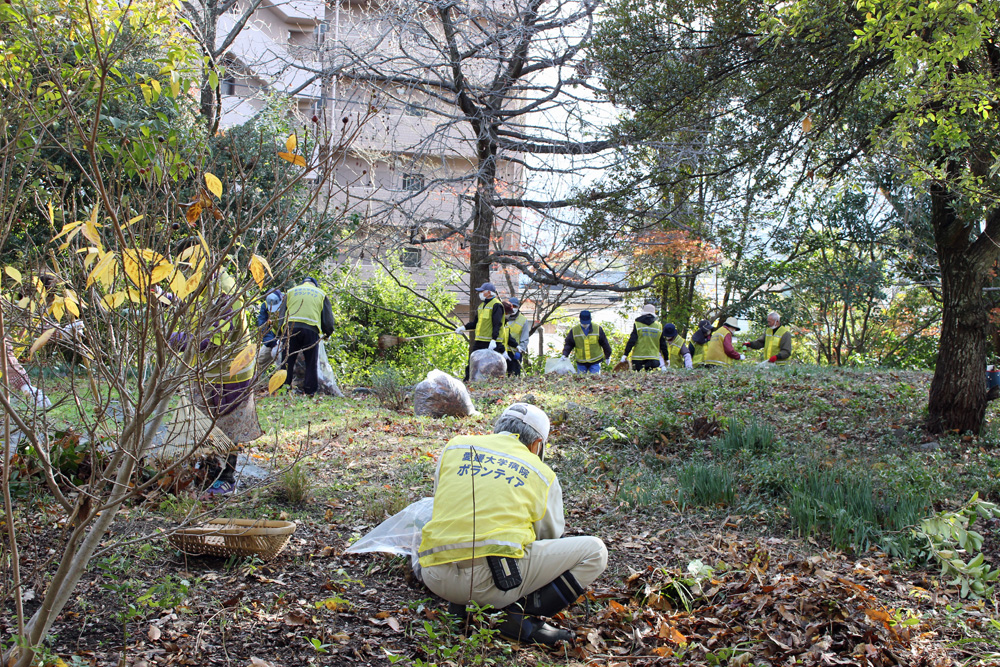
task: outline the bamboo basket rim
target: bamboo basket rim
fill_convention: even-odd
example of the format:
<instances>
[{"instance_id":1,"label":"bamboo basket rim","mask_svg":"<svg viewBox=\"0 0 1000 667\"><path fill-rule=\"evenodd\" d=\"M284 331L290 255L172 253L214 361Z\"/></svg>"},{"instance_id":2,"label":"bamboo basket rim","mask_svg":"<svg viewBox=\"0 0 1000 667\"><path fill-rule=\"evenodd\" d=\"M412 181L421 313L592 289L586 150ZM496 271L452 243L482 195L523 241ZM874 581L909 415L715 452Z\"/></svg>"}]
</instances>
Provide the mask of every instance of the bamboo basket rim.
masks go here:
<instances>
[{"instance_id":1,"label":"bamboo basket rim","mask_svg":"<svg viewBox=\"0 0 1000 667\"><path fill-rule=\"evenodd\" d=\"M289 521L257 519L223 518L216 518L195 526L179 529L173 534L196 536L213 535L278 537L292 534L297 525Z\"/></svg>"}]
</instances>

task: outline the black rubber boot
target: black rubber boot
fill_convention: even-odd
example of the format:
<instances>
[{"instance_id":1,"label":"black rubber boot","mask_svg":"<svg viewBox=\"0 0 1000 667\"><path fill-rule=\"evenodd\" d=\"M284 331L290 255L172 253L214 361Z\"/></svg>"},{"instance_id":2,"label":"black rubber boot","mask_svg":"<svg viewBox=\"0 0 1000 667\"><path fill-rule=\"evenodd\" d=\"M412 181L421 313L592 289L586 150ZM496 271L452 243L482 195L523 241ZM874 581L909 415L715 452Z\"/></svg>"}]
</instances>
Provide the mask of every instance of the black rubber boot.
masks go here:
<instances>
[{"instance_id":1,"label":"black rubber boot","mask_svg":"<svg viewBox=\"0 0 1000 667\"><path fill-rule=\"evenodd\" d=\"M454 624L457 631L464 632L470 618L470 614L468 612L467 605L456 603L449 603L448 612L454 619Z\"/></svg>"},{"instance_id":2,"label":"black rubber boot","mask_svg":"<svg viewBox=\"0 0 1000 667\"><path fill-rule=\"evenodd\" d=\"M561 641L571 642L575 636L572 632L552 626L538 618L524 613L524 607L519 603L515 603L501 610L507 613L505 619L497 628L501 636L511 640L526 643L535 643L553 647Z\"/></svg>"},{"instance_id":3,"label":"black rubber boot","mask_svg":"<svg viewBox=\"0 0 1000 667\"><path fill-rule=\"evenodd\" d=\"M236 480L235 478L237 459L238 454L234 452L228 454L224 468L218 479L223 482L226 482L230 484L235 484Z\"/></svg>"},{"instance_id":4,"label":"black rubber boot","mask_svg":"<svg viewBox=\"0 0 1000 667\"><path fill-rule=\"evenodd\" d=\"M523 606L526 613L535 616L545 616L550 617L572 605L582 595L584 591L570 571L566 571L555 580L527 595L523 600Z\"/></svg>"}]
</instances>

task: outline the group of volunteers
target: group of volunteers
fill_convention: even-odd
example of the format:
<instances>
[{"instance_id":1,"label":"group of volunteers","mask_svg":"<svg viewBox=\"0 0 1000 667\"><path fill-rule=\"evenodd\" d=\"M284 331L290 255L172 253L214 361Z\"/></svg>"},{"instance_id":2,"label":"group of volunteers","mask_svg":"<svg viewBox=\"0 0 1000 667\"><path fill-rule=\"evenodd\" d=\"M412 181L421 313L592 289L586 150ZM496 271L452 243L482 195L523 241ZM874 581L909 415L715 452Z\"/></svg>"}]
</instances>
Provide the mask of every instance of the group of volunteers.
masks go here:
<instances>
[{"instance_id":1,"label":"group of volunteers","mask_svg":"<svg viewBox=\"0 0 1000 667\"><path fill-rule=\"evenodd\" d=\"M670 368L714 367L727 365L746 359L734 348L732 334L740 330L736 318L729 317L715 327L707 320L702 320L689 340L680 335L675 324L657 320L655 306L647 303L635 320L620 361L623 365L631 360L631 370L666 370ZM520 302L516 297L503 302L498 296L494 285L488 282L477 288L481 301L468 323L457 328L456 332L474 331L471 352L483 349L493 350L503 355L508 362L508 375L521 375L523 356L527 350L530 328L526 318L519 310ZM612 348L605 329L593 321L590 310L583 310L579 315L579 323L570 328L564 340L562 358L567 361L572 357L578 373L600 374L602 363L612 363ZM758 339L742 343L744 347L763 351L763 361L779 365L787 364L792 354L791 332L790 327L781 325L779 313L772 312L767 315L767 329Z\"/></svg>"},{"instance_id":2,"label":"group of volunteers","mask_svg":"<svg viewBox=\"0 0 1000 667\"><path fill-rule=\"evenodd\" d=\"M470 352L486 349L494 351L502 355L507 362L507 373L511 376L520 376L522 371L522 360L527 351L527 347L531 331L526 318L520 311L520 301L515 297L502 301L498 296L496 288L492 282L486 282L476 289L480 302L469 322L456 328L456 333L471 332L472 338ZM467 365L464 380L469 381L469 368Z\"/></svg>"}]
</instances>

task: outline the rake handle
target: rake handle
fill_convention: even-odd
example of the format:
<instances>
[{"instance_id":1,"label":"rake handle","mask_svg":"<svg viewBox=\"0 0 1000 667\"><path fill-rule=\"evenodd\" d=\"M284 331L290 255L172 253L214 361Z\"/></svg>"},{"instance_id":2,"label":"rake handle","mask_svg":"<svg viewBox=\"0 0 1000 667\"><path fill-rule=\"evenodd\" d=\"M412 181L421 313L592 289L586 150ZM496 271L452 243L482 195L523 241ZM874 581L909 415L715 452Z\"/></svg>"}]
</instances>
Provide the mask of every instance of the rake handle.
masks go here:
<instances>
[{"instance_id":1,"label":"rake handle","mask_svg":"<svg viewBox=\"0 0 1000 667\"><path fill-rule=\"evenodd\" d=\"M410 337L401 337L401 341L410 341L423 338L432 337L443 336L458 333L454 331L445 331L447 332L442 332L422 335Z\"/></svg>"}]
</instances>

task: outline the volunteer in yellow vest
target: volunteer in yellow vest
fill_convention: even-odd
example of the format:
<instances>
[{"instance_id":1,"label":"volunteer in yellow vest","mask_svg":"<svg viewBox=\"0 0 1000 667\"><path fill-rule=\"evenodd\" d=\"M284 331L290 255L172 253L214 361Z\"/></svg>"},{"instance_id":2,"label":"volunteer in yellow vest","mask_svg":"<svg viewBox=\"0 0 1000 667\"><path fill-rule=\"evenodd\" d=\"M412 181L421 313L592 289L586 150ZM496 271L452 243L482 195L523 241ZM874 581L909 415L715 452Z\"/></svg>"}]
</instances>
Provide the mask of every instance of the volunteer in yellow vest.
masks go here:
<instances>
[{"instance_id":1,"label":"volunteer in yellow vest","mask_svg":"<svg viewBox=\"0 0 1000 667\"><path fill-rule=\"evenodd\" d=\"M661 360L665 360L669 354L666 343L663 324L657 321L655 315L655 306L648 304L643 307L641 315L636 319L625 349L621 362L626 362L631 352L632 370L653 370L661 367Z\"/></svg>"},{"instance_id":2,"label":"volunteer in yellow vest","mask_svg":"<svg viewBox=\"0 0 1000 667\"><path fill-rule=\"evenodd\" d=\"M515 344L509 347L511 359L508 363L508 376L520 376L530 337L530 324L520 310L520 300L513 296L508 302L511 309L506 318L506 325L509 331L509 337Z\"/></svg>"},{"instance_id":3,"label":"volunteer in yellow vest","mask_svg":"<svg viewBox=\"0 0 1000 667\"><path fill-rule=\"evenodd\" d=\"M498 297L495 286L489 282L485 282L476 290L480 299L480 303L469 322L456 328L456 333L474 332L470 350L470 354L481 349L490 349L502 354L506 353L505 341L502 340L502 330L506 321L505 311L502 302ZM469 380L469 365L466 366L465 381Z\"/></svg>"},{"instance_id":4,"label":"volunteer in yellow vest","mask_svg":"<svg viewBox=\"0 0 1000 667\"><path fill-rule=\"evenodd\" d=\"M692 360L692 365L701 365L704 360L705 351L708 344L712 337L712 332L710 320L704 319L699 322L698 328L692 336L688 345Z\"/></svg>"},{"instance_id":5,"label":"volunteer in yellow vest","mask_svg":"<svg viewBox=\"0 0 1000 667\"><path fill-rule=\"evenodd\" d=\"M741 330L735 318L729 317L716 331L706 347L704 364L710 367L727 365L746 358L734 350L732 342L732 333Z\"/></svg>"},{"instance_id":6,"label":"volunteer in yellow vest","mask_svg":"<svg viewBox=\"0 0 1000 667\"><path fill-rule=\"evenodd\" d=\"M562 355L564 359L569 359L570 354L574 353L577 372L582 373L600 374L601 362L611 359L612 351L605 332L601 326L592 323L591 313L585 309L579 316L580 323L570 329L565 339Z\"/></svg>"},{"instance_id":7,"label":"volunteer in yellow vest","mask_svg":"<svg viewBox=\"0 0 1000 667\"><path fill-rule=\"evenodd\" d=\"M288 337L286 358L282 367L287 371L285 386L292 387L295 364L299 354L303 356L305 369L302 390L304 394L311 396L315 394L318 388L318 349L321 331L326 338L333 332L334 320L330 301L313 277L307 277L301 284L289 290L279 310L278 321L284 323L284 334Z\"/></svg>"},{"instance_id":8,"label":"volunteer in yellow vest","mask_svg":"<svg viewBox=\"0 0 1000 667\"><path fill-rule=\"evenodd\" d=\"M562 537L565 527L561 487L555 474L543 461L550 421L543 411L530 404L516 403L505 410L494 425L493 435L458 436L447 442L438 459L432 518L424 527L418 554L424 583L434 593L452 603L452 612L462 614L467 603L490 605L507 613L498 630L510 639L553 645L562 640L572 641L574 633L551 626L538 617L550 617L570 606L607 567L607 550L600 538L585 536Z\"/></svg>"},{"instance_id":9,"label":"volunteer in yellow vest","mask_svg":"<svg viewBox=\"0 0 1000 667\"><path fill-rule=\"evenodd\" d=\"M668 349L668 354L664 357L669 367L674 368L692 368L692 359L684 338L678 334L675 325L671 323L664 324L663 333ZM666 371L666 366L661 368Z\"/></svg>"},{"instance_id":10,"label":"volunteer in yellow vest","mask_svg":"<svg viewBox=\"0 0 1000 667\"><path fill-rule=\"evenodd\" d=\"M754 349L763 349L763 357L765 361L779 365L784 365L788 363L792 350L790 327L780 325L780 315L773 311L767 315L767 329L763 335L755 341L744 342L744 346Z\"/></svg>"},{"instance_id":11,"label":"volunteer in yellow vest","mask_svg":"<svg viewBox=\"0 0 1000 667\"><path fill-rule=\"evenodd\" d=\"M237 356L253 342L245 304L235 280L223 269L215 280L210 281L210 286L195 315L197 321L193 328L206 337L199 341L190 333L176 333L171 336L170 346L183 351L190 344L197 342L198 348L195 360L197 374L201 381L193 384L190 396L195 407L215 420L215 427L222 431L236 446L227 455L224 467L220 468L209 463L206 479L208 495L225 494L235 491L237 455L240 445L251 442L263 436L258 419L254 394L255 358L251 358L246 366L231 374L230 369Z\"/></svg>"}]
</instances>

